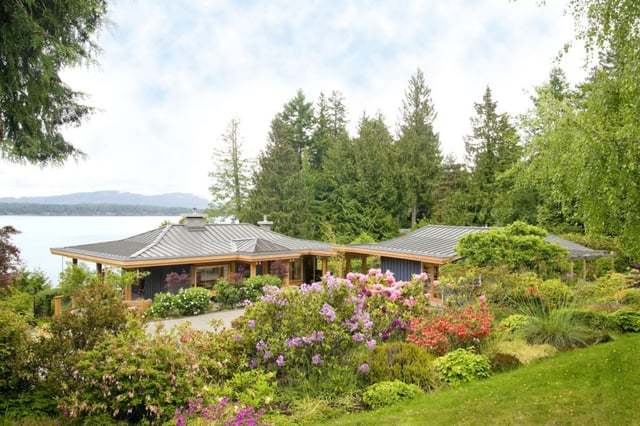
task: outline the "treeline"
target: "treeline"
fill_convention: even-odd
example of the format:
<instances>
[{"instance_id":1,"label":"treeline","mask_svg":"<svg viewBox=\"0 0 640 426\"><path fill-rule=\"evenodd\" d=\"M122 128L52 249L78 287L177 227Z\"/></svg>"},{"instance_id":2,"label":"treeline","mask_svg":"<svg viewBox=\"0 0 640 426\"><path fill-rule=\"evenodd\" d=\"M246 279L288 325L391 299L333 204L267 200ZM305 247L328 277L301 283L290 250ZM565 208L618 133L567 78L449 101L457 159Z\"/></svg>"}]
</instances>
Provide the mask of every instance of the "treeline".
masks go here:
<instances>
[{"instance_id":1,"label":"treeline","mask_svg":"<svg viewBox=\"0 0 640 426\"><path fill-rule=\"evenodd\" d=\"M59 204L10 203L0 203L0 215L26 215L49 216L159 216L178 216L186 213L191 210L187 208L138 205L102 204L69 204L65 205Z\"/></svg>"},{"instance_id":2,"label":"treeline","mask_svg":"<svg viewBox=\"0 0 640 426\"><path fill-rule=\"evenodd\" d=\"M501 112L489 86L475 106L465 141L466 157L462 160L444 156L435 123L437 109L421 69L410 77L394 131L383 116L362 114L355 135L348 134L345 101L340 92L334 91L328 97L323 94L314 102L307 99L301 89L273 118L265 151L261 152L253 169L239 156L240 140L237 119L222 136L229 148L220 154L223 162L214 169L211 191L220 210L245 222L257 223L266 214L274 223L273 229L293 236L341 242L380 240L395 236L400 229L427 223L456 225L501 226L520 220L558 234L570 232L609 238L627 255L637 260L640 256L640 109L640 9L635 3L625 1L625 14L610 10L613 2L588 2L588 6L568 8L577 21L577 38L583 40L592 59L588 78L573 87L559 68L551 70L547 81L538 84L532 92L530 110L517 117Z\"/></svg>"}]
</instances>

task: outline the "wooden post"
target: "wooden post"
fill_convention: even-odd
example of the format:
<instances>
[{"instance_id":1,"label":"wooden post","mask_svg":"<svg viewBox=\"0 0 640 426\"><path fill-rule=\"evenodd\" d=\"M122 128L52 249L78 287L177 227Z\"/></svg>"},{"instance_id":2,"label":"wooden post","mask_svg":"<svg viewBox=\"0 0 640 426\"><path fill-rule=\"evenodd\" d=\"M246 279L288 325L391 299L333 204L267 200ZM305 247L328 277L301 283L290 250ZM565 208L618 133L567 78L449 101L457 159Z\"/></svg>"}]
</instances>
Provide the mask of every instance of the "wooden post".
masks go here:
<instances>
[{"instance_id":1,"label":"wooden post","mask_svg":"<svg viewBox=\"0 0 640 426\"><path fill-rule=\"evenodd\" d=\"M428 271L429 276L430 288L430 293L432 298L435 297L435 292L434 294L435 286L434 288L435 270L435 265L433 264L429 264L429 273Z\"/></svg>"},{"instance_id":2,"label":"wooden post","mask_svg":"<svg viewBox=\"0 0 640 426\"><path fill-rule=\"evenodd\" d=\"M125 288L125 291L124 300L132 300L132 288L130 284L127 284Z\"/></svg>"},{"instance_id":3,"label":"wooden post","mask_svg":"<svg viewBox=\"0 0 640 426\"><path fill-rule=\"evenodd\" d=\"M328 268L328 258L324 256L320 259L322 259L322 275L323 277L326 276Z\"/></svg>"},{"instance_id":4,"label":"wooden post","mask_svg":"<svg viewBox=\"0 0 640 426\"><path fill-rule=\"evenodd\" d=\"M251 262L253 263L250 263L250 277L252 277L256 276L257 272L256 271L256 266L257 266L255 262Z\"/></svg>"},{"instance_id":5,"label":"wooden post","mask_svg":"<svg viewBox=\"0 0 640 426\"><path fill-rule=\"evenodd\" d=\"M361 255L361 272L362 274L366 274L368 270L367 264L367 260L368 256L366 255Z\"/></svg>"},{"instance_id":6,"label":"wooden post","mask_svg":"<svg viewBox=\"0 0 640 426\"><path fill-rule=\"evenodd\" d=\"M586 281L587 271L587 267L586 258L583 258L583 281Z\"/></svg>"},{"instance_id":7,"label":"wooden post","mask_svg":"<svg viewBox=\"0 0 640 426\"><path fill-rule=\"evenodd\" d=\"M344 276L350 272L351 272L351 258L348 254L346 258L346 263L345 274L341 274Z\"/></svg>"},{"instance_id":8,"label":"wooden post","mask_svg":"<svg viewBox=\"0 0 640 426\"><path fill-rule=\"evenodd\" d=\"M286 273L284 281L284 285L287 286L289 285L290 270L291 266L290 264L290 260L286 260L284 261L286 268Z\"/></svg>"},{"instance_id":9,"label":"wooden post","mask_svg":"<svg viewBox=\"0 0 640 426\"><path fill-rule=\"evenodd\" d=\"M62 302L63 296L55 296L54 299L54 314L55 316L60 315L60 314L62 310Z\"/></svg>"}]
</instances>

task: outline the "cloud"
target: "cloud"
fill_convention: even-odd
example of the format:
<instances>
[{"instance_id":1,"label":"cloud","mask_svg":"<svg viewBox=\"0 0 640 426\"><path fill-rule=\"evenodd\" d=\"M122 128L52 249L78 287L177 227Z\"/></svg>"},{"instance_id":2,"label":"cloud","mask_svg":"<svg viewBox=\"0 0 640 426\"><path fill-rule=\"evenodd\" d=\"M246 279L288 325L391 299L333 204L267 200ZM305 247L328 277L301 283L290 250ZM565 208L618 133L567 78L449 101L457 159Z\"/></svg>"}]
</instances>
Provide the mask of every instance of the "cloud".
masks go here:
<instances>
[{"instance_id":1,"label":"cloud","mask_svg":"<svg viewBox=\"0 0 640 426\"><path fill-rule=\"evenodd\" d=\"M561 46L572 37L572 24L558 3L537 8L532 1L469 0L390 2L359 0L344 2L250 1L181 1L167 2L122 0L111 3L110 19L114 22L98 39L103 51L99 66L67 70L63 76L70 85L89 94L89 103L101 110L79 128L66 131L67 136L90 157L77 164L71 162L59 169L4 164L0 172L1 196L43 195L106 189L114 189L147 194L178 191L207 196L213 151L232 116L238 116L247 154L256 156L266 144L270 121L299 88L314 102L321 92L341 91L345 98L352 133L361 114L383 113L391 130L395 131L398 113L409 78L419 66L424 72L437 111L436 130L440 133L443 150L463 158L463 136L469 133L469 119L487 84L491 87L500 110L516 116L528 107L528 90L544 81ZM582 77L579 57L569 57L563 66L575 83Z\"/></svg>"}]
</instances>

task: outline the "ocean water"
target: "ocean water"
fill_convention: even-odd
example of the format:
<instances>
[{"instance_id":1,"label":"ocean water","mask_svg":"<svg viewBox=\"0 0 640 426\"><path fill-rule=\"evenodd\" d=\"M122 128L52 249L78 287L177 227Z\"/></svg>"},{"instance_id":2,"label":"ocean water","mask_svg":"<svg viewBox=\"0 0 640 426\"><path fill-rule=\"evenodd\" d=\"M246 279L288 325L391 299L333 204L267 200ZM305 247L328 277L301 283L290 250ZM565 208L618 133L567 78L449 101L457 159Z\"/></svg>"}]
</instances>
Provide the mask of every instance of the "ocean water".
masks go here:
<instances>
[{"instance_id":1,"label":"ocean water","mask_svg":"<svg viewBox=\"0 0 640 426\"><path fill-rule=\"evenodd\" d=\"M157 228L164 221L170 221L176 224L181 217L169 216L0 216L0 226L11 225L22 233L13 236L12 241L21 251L21 257L28 270L41 270L50 280L53 286L57 285L60 273L71 259L50 254L50 248L55 248L106 241L118 240L142 233ZM95 268L95 263L90 265Z\"/></svg>"}]
</instances>

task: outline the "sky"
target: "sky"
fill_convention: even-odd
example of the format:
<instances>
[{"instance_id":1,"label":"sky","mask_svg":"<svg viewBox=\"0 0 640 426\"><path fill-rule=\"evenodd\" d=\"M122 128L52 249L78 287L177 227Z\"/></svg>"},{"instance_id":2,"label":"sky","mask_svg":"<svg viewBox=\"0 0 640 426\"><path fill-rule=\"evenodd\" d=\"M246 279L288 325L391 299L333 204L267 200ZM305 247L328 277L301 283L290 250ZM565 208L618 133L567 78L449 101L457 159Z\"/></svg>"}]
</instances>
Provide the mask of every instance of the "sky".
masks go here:
<instances>
[{"instance_id":1,"label":"sky","mask_svg":"<svg viewBox=\"0 0 640 426\"><path fill-rule=\"evenodd\" d=\"M563 13L565 0L554 0L541 7L536 0L418 0L396 1L356 0L351 1L223 0L117 0L109 2L109 24L99 33L97 41L103 51L97 56L98 64L64 70L63 81L87 95L85 102L98 110L79 127L63 131L68 140L88 155L83 161L70 160L61 167L42 167L0 163L0 197L41 196L103 190L116 190L150 195L171 192L185 192L209 198L210 173L215 167L213 150L222 146L221 136L232 118L238 118L245 157L257 157L267 144L270 121L301 88L309 101L316 101L321 92L341 91L347 108L350 134L354 136L360 116L382 113L390 130L395 134L402 100L409 81L419 67L423 71L437 115L434 126L440 137L442 152L464 160L464 136L469 134L474 102L480 102L486 87L490 86L499 111L515 116L528 110L533 88L546 80L562 47L573 38L573 19ZM576 49L560 62L570 82L577 83L584 78L583 57Z\"/></svg>"}]
</instances>

